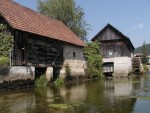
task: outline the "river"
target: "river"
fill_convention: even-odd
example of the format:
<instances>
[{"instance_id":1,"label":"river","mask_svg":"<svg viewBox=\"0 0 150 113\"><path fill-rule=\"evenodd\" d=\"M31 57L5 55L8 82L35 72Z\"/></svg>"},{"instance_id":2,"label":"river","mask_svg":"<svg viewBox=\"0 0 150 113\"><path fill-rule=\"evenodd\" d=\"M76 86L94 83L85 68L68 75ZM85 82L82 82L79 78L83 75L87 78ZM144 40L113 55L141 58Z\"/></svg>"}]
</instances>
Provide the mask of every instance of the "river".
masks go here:
<instances>
[{"instance_id":1,"label":"river","mask_svg":"<svg viewBox=\"0 0 150 113\"><path fill-rule=\"evenodd\" d=\"M146 75L140 77L138 76L133 76L130 78L121 78L105 80L93 80L84 82L80 82L67 85L59 87L59 88L46 87L36 88L26 90L18 91L0 92L0 113L150 113L150 74L146 74ZM71 107L64 109L62 109L50 107L51 104L67 104L72 105Z\"/></svg>"}]
</instances>

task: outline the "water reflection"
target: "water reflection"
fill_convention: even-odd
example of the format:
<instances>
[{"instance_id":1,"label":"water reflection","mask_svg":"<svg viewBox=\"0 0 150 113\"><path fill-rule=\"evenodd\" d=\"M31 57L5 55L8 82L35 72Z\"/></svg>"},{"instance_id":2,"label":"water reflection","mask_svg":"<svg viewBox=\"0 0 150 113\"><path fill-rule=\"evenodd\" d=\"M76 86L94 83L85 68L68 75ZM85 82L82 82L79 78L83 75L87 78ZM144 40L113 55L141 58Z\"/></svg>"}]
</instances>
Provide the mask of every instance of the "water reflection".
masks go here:
<instances>
[{"instance_id":1,"label":"water reflection","mask_svg":"<svg viewBox=\"0 0 150 113\"><path fill-rule=\"evenodd\" d=\"M149 105L150 107L150 100L149 100L143 97L150 97L150 75L147 75L142 77L125 78L121 79L101 80L97 80L89 81L81 83L77 83L71 84L57 88L46 87L44 88L36 88L31 90L21 91L15 91L11 92L3 93L0 94L0 113L23 113L21 112L28 113L82 113L145 113L150 110ZM49 108L48 105L53 103L62 103L75 104L79 104L80 106L75 107L68 109L62 109L64 110Z\"/></svg>"},{"instance_id":2,"label":"water reflection","mask_svg":"<svg viewBox=\"0 0 150 113\"><path fill-rule=\"evenodd\" d=\"M3 92L0 96L0 113L21 113L22 111L27 112L31 110L29 109L33 109L35 105L35 97L32 93L20 92L12 92L5 94Z\"/></svg>"}]
</instances>

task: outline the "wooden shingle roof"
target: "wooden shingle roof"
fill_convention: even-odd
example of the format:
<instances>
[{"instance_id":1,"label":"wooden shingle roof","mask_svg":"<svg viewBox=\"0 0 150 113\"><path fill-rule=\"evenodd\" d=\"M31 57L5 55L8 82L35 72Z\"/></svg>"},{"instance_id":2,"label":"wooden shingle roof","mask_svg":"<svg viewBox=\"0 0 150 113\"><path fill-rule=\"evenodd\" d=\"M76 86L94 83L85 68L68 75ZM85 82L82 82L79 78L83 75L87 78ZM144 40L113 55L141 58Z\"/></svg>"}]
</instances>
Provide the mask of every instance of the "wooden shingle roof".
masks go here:
<instances>
[{"instance_id":1,"label":"wooden shingle roof","mask_svg":"<svg viewBox=\"0 0 150 113\"><path fill-rule=\"evenodd\" d=\"M54 39L65 42L80 46L85 46L85 43L81 40L67 27L60 21L50 18L41 14L40 13L23 6L11 0L0 0L0 14L8 23L12 28L35 34L53 39Z\"/></svg>"}]
</instances>

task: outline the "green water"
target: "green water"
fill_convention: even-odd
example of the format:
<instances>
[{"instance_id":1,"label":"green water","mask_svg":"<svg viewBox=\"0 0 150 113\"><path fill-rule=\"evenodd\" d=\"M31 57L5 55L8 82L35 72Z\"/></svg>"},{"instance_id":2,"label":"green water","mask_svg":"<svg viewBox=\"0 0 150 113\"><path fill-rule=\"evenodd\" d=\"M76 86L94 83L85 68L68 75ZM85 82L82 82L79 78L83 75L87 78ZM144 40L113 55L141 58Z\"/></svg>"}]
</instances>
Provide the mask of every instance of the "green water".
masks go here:
<instances>
[{"instance_id":1,"label":"green water","mask_svg":"<svg viewBox=\"0 0 150 113\"><path fill-rule=\"evenodd\" d=\"M129 79L127 78L122 79L100 80L95 80L78 83L71 84L57 88L45 87L32 89L30 90L17 91L5 92L0 92L0 113L150 113L150 74L148 74L141 77L135 77L135 76ZM55 108L51 106L56 106L59 108Z\"/></svg>"}]
</instances>

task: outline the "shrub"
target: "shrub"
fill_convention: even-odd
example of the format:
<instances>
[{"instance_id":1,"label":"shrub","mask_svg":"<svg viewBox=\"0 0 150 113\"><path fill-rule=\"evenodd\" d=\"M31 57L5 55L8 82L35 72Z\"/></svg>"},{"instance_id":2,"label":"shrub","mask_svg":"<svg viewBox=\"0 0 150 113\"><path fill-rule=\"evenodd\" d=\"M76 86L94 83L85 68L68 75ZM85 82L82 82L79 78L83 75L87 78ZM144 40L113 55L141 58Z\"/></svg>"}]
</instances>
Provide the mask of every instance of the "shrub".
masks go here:
<instances>
[{"instance_id":1,"label":"shrub","mask_svg":"<svg viewBox=\"0 0 150 113\"><path fill-rule=\"evenodd\" d=\"M97 77L101 78L102 76L102 57L100 53L100 47L99 42L91 42L86 45L88 46L84 48L84 55L87 62L87 67L85 71L86 71L87 77L93 78Z\"/></svg>"},{"instance_id":2,"label":"shrub","mask_svg":"<svg viewBox=\"0 0 150 113\"><path fill-rule=\"evenodd\" d=\"M0 68L8 67L9 65L9 58L7 57L1 56L0 59Z\"/></svg>"},{"instance_id":3,"label":"shrub","mask_svg":"<svg viewBox=\"0 0 150 113\"><path fill-rule=\"evenodd\" d=\"M9 66L9 55L10 51L12 48L12 44L13 38L10 33L7 29L7 27L5 25L1 24L0 25L0 67L4 67Z\"/></svg>"}]
</instances>

